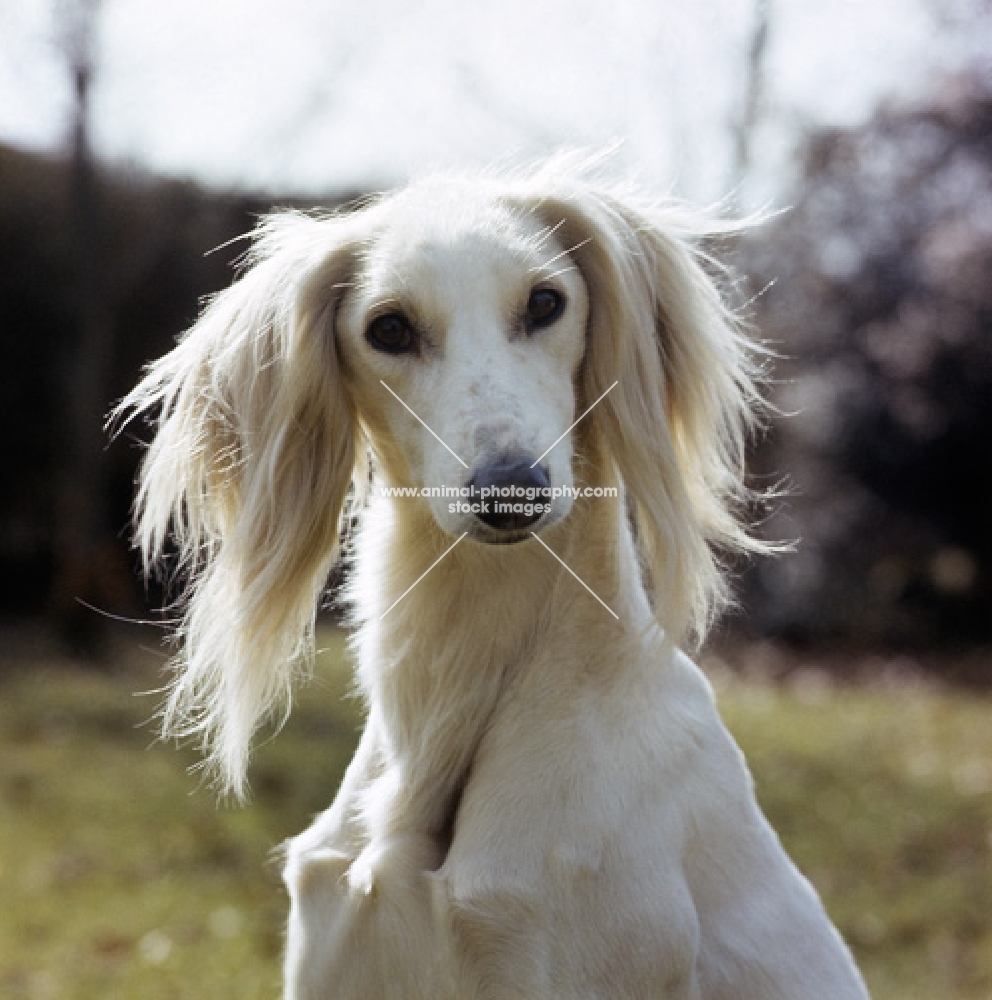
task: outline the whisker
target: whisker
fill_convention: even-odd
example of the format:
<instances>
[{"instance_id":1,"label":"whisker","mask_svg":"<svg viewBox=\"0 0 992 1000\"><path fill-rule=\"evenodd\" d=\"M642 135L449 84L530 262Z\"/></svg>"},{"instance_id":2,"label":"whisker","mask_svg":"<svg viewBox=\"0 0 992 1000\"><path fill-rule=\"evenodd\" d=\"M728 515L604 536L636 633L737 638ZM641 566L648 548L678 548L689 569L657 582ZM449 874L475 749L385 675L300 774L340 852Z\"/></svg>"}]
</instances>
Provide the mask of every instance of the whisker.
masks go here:
<instances>
[{"instance_id":1,"label":"whisker","mask_svg":"<svg viewBox=\"0 0 992 1000\"><path fill-rule=\"evenodd\" d=\"M574 265L569 265L571 266L564 267L544 276L545 280L551 280L563 274L564 274L576 271L579 269Z\"/></svg>"},{"instance_id":2,"label":"whisker","mask_svg":"<svg viewBox=\"0 0 992 1000\"><path fill-rule=\"evenodd\" d=\"M537 237L534 241L535 249L541 249L565 223L566 219L563 218L553 226L543 228L539 233Z\"/></svg>"},{"instance_id":3,"label":"whisker","mask_svg":"<svg viewBox=\"0 0 992 1000\"><path fill-rule=\"evenodd\" d=\"M375 301L370 307L370 311L375 311L388 308L400 308L402 304L400 300L394 296L388 296L388 297Z\"/></svg>"},{"instance_id":4,"label":"whisker","mask_svg":"<svg viewBox=\"0 0 992 1000\"><path fill-rule=\"evenodd\" d=\"M241 234L223 242L220 244L204 252L203 256L206 257L221 251L231 246L236 243L243 241L250 240L254 237L254 233L249 232Z\"/></svg>"},{"instance_id":5,"label":"whisker","mask_svg":"<svg viewBox=\"0 0 992 1000\"><path fill-rule=\"evenodd\" d=\"M544 269L562 258L567 256L580 249L592 241L592 236L580 241L571 247L560 252L538 266L530 268L530 271L533 272Z\"/></svg>"}]
</instances>

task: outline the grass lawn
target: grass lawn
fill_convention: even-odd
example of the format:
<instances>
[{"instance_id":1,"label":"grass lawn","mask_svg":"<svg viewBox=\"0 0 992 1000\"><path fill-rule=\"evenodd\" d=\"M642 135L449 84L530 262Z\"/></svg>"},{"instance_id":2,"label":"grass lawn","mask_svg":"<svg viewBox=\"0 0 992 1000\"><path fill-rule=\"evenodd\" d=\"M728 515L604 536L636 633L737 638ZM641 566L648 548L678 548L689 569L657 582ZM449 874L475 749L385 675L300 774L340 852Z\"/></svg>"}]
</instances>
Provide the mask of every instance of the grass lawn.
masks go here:
<instances>
[{"instance_id":1,"label":"grass lawn","mask_svg":"<svg viewBox=\"0 0 992 1000\"><path fill-rule=\"evenodd\" d=\"M252 770L253 799L246 808L219 804L189 768L196 753L157 742L148 720L157 699L134 694L158 686L161 656L121 639L112 670L81 669L43 650L0 661L0 996L7 1000L248 1000L277 998L285 902L272 849L328 804L356 740L360 716L343 696L348 684L342 638L328 631L315 683L306 690L285 732L261 749ZM989 1000L992 996L992 735L990 698L907 685L870 689L836 687L809 670L782 686L736 679L719 670L715 674L724 716L750 759L763 805L794 858L819 888L832 915L855 950L876 1000Z\"/></svg>"}]
</instances>

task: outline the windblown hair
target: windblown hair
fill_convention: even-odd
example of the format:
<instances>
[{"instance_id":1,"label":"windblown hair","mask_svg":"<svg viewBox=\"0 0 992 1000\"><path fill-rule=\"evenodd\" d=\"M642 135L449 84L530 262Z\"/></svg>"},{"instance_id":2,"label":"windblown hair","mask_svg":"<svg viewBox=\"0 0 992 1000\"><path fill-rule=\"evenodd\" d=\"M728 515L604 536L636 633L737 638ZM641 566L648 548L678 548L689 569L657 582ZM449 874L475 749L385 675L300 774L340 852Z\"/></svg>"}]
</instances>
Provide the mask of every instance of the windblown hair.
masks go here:
<instances>
[{"instance_id":1,"label":"windblown hair","mask_svg":"<svg viewBox=\"0 0 992 1000\"><path fill-rule=\"evenodd\" d=\"M600 435L630 498L643 567L659 621L675 641L698 646L729 597L721 556L774 551L774 547L750 535L744 519L755 499L745 483L745 449L751 435L760 425L766 407L760 391L765 375L756 360L765 353L748 334L745 323L725 301L719 282L731 284L730 270L707 251L706 240L735 234L743 225L703 217L678 203L639 204L636 197L592 190L551 164L548 175L538 174L531 182L530 200L547 219L556 221L591 291L591 329L583 376L584 395L591 403L615 381L620 384L591 415L595 432Z\"/></svg>"},{"instance_id":2,"label":"windblown hair","mask_svg":"<svg viewBox=\"0 0 992 1000\"><path fill-rule=\"evenodd\" d=\"M163 717L165 733L200 737L224 788L241 794L252 735L273 709L288 710L292 680L311 653L315 610L337 551L351 481L363 481L366 447L360 435L362 400L348 397L334 340L335 310L345 288L360 277L363 255L389 220L389 197L348 215L318 218L294 214L275 215L259 227L244 275L213 300L171 353L150 366L144 379L116 408L118 420L147 413L156 433L141 467L135 533L148 571L161 561L171 532L187 586L180 652ZM732 228L723 223L703 223L675 205L650 206L586 182L575 165L557 160L532 173L482 181L501 202L557 231L589 287L591 316L577 405L594 401L615 381L619 384L590 415L592 439L626 489L645 575L659 621L675 642L699 641L727 596L719 553L761 550L740 521L747 499L743 471L745 441L762 408L753 347L719 292L704 240Z\"/></svg>"},{"instance_id":3,"label":"windblown hair","mask_svg":"<svg viewBox=\"0 0 992 1000\"><path fill-rule=\"evenodd\" d=\"M116 416L148 412L156 432L142 465L136 507L136 538L148 573L163 559L170 531L178 549L178 574L187 579L186 612L179 632L182 644L162 721L166 734L200 737L225 787L241 794L251 736L272 705L287 711L293 674L311 655L315 609L337 551L340 520L359 455L353 406L338 386L337 360L331 336L334 302L350 266L350 220L277 215L260 225L244 277L211 301L198 321L172 352L150 366L145 377L118 406Z\"/></svg>"}]
</instances>

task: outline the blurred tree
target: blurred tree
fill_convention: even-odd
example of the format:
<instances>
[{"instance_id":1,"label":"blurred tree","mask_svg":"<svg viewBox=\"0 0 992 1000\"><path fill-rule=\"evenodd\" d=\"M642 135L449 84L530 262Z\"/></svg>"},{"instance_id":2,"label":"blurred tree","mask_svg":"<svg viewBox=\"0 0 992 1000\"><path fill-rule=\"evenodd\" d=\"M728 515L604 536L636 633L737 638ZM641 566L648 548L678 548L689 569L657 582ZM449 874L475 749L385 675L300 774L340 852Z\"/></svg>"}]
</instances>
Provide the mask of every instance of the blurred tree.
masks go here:
<instances>
[{"instance_id":1,"label":"blurred tree","mask_svg":"<svg viewBox=\"0 0 992 1000\"><path fill-rule=\"evenodd\" d=\"M862 128L819 132L806 145L803 177L793 210L748 242L744 256L757 288L775 282L758 303L758 324L784 354L776 401L788 413L758 457L759 468L784 470L796 489L767 527L774 536L802 538L798 554L759 568L749 579L749 605L771 631L903 642L992 637L992 448L992 73L982 65L944 82L930 103L881 110Z\"/></svg>"},{"instance_id":2,"label":"blurred tree","mask_svg":"<svg viewBox=\"0 0 992 1000\"><path fill-rule=\"evenodd\" d=\"M732 123L733 151L731 182L727 188L735 193L736 200L741 201L741 188L745 184L751 168L753 142L761 115L765 78L765 65L772 19L772 0L755 0L752 26L746 54L745 69L741 89L742 97L736 120Z\"/></svg>"},{"instance_id":3,"label":"blurred tree","mask_svg":"<svg viewBox=\"0 0 992 1000\"><path fill-rule=\"evenodd\" d=\"M103 607L118 606L131 591L129 568L109 527L107 513L107 464L102 422L109 398L108 381L114 345L101 198L90 141L91 94L95 71L95 38L101 0L67 0L60 7L61 41L73 85L74 114L72 127L69 214L71 284L74 307L73 334L61 356L64 449L56 483L54 572L49 598L50 608L68 639L90 648L99 637L103 620L79 602Z\"/></svg>"}]
</instances>

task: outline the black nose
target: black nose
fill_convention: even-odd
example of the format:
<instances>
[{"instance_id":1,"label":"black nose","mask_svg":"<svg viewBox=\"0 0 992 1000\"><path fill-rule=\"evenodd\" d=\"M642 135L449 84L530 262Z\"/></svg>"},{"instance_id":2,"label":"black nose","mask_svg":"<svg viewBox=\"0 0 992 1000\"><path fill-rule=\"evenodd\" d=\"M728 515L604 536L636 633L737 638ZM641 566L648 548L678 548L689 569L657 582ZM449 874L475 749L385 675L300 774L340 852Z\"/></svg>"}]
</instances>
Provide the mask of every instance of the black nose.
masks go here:
<instances>
[{"instance_id":1,"label":"black nose","mask_svg":"<svg viewBox=\"0 0 992 1000\"><path fill-rule=\"evenodd\" d=\"M504 456L478 470L468 484L474 487L473 502L481 503L482 509L475 516L490 527L502 531L525 529L540 519L551 499L545 492L551 486L546 470L539 465L531 467L533 459L519 454Z\"/></svg>"}]
</instances>

